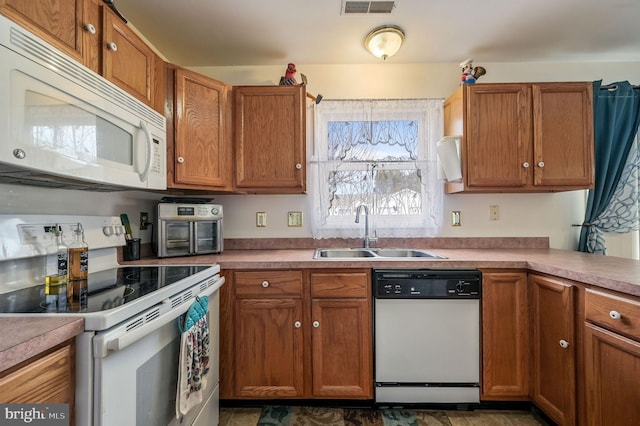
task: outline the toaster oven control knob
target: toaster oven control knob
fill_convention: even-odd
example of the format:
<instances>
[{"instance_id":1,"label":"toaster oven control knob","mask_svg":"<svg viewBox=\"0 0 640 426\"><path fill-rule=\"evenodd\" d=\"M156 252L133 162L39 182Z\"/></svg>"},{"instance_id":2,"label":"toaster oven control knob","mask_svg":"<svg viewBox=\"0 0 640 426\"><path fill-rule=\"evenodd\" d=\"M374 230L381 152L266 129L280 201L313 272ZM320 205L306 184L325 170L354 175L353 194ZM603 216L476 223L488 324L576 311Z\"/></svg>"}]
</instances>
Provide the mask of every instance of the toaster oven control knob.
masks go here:
<instances>
[{"instance_id":1,"label":"toaster oven control knob","mask_svg":"<svg viewBox=\"0 0 640 426\"><path fill-rule=\"evenodd\" d=\"M113 235L114 231L114 230L113 226L109 225L103 227L103 231L104 235L108 237Z\"/></svg>"},{"instance_id":2,"label":"toaster oven control knob","mask_svg":"<svg viewBox=\"0 0 640 426\"><path fill-rule=\"evenodd\" d=\"M23 159L26 157L26 153L24 150L20 149L14 149L13 152L13 156L18 159Z\"/></svg>"},{"instance_id":3,"label":"toaster oven control knob","mask_svg":"<svg viewBox=\"0 0 640 426\"><path fill-rule=\"evenodd\" d=\"M180 156L180 157L177 158L177 162L180 164L183 164L185 160L184 159L184 158Z\"/></svg>"},{"instance_id":4,"label":"toaster oven control knob","mask_svg":"<svg viewBox=\"0 0 640 426\"><path fill-rule=\"evenodd\" d=\"M212 207L211 212L214 215L218 215L219 213L219 209L217 208L213 208Z\"/></svg>"}]
</instances>

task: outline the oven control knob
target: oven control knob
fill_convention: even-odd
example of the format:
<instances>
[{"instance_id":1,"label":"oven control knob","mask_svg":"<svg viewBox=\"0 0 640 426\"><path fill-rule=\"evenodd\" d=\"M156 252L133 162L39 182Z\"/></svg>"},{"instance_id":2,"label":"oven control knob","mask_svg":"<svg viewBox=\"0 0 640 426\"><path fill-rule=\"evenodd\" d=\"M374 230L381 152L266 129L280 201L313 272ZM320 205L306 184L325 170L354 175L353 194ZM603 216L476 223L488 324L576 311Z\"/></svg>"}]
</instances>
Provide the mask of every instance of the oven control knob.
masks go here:
<instances>
[{"instance_id":1,"label":"oven control knob","mask_svg":"<svg viewBox=\"0 0 640 426\"><path fill-rule=\"evenodd\" d=\"M114 234L114 230L113 226L109 225L103 227L103 231L104 235L108 237Z\"/></svg>"},{"instance_id":2,"label":"oven control knob","mask_svg":"<svg viewBox=\"0 0 640 426\"><path fill-rule=\"evenodd\" d=\"M459 294L460 293L464 292L465 287L463 282L458 282L456 285L456 290Z\"/></svg>"}]
</instances>

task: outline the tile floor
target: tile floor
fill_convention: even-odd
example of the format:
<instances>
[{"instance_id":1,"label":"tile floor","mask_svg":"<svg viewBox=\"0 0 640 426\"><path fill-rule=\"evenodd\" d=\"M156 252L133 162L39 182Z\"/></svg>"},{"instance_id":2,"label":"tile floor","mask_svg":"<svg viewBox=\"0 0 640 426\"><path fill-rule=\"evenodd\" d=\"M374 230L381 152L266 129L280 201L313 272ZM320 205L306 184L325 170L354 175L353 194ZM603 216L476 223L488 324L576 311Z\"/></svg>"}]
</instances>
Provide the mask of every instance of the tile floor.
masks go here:
<instances>
[{"instance_id":1,"label":"tile floor","mask_svg":"<svg viewBox=\"0 0 640 426\"><path fill-rule=\"evenodd\" d=\"M450 411L445 411L451 426L547 426L548 423L527 411L503 410ZM236 408L221 408L220 419L220 426L258 426L262 412L262 408L234 407ZM299 414L292 423L297 426L314 425L319 424L311 419L306 419ZM415 426L427 425L434 426L447 424L436 421L435 423L419 421ZM345 426L345 421L338 420L329 424L336 426ZM385 421L385 426L392 424Z\"/></svg>"}]
</instances>

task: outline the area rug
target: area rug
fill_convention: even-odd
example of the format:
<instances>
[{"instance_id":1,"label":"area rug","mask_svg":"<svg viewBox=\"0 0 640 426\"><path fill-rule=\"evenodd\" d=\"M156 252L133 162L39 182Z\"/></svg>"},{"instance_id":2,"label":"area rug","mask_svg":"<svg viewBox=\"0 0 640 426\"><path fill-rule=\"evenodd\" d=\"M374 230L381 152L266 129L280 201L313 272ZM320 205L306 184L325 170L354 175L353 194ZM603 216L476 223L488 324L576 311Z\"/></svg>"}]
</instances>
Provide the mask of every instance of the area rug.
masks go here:
<instances>
[{"instance_id":1,"label":"area rug","mask_svg":"<svg viewBox=\"0 0 640 426\"><path fill-rule=\"evenodd\" d=\"M371 410L365 409L285 406L268 406L263 409L258 425L263 426L321 426L325 425L340 426L452 426L445 412L441 411L418 411L399 409Z\"/></svg>"}]
</instances>

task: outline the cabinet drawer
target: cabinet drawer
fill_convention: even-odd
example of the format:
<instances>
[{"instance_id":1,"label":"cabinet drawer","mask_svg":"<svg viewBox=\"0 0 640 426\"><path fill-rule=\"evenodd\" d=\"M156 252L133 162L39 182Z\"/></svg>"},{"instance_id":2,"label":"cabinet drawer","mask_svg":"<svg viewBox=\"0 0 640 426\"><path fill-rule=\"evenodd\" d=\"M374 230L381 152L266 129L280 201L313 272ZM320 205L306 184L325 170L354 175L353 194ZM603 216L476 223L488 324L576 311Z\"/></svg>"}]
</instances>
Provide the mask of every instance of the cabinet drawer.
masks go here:
<instances>
[{"instance_id":1,"label":"cabinet drawer","mask_svg":"<svg viewBox=\"0 0 640 426\"><path fill-rule=\"evenodd\" d=\"M248 271L244 272L235 272L234 277L235 297L268 297L291 296L301 297L302 291L302 271L259 271L251 272Z\"/></svg>"},{"instance_id":2,"label":"cabinet drawer","mask_svg":"<svg viewBox=\"0 0 640 426\"><path fill-rule=\"evenodd\" d=\"M586 320L599 325L603 327L629 336L640 341L640 302L630 299L589 289L585 291L585 312Z\"/></svg>"},{"instance_id":3,"label":"cabinet drawer","mask_svg":"<svg viewBox=\"0 0 640 426\"><path fill-rule=\"evenodd\" d=\"M314 298L366 298L369 293L369 284L370 280L368 271L348 272L332 271L330 272L316 272L311 274L311 296Z\"/></svg>"},{"instance_id":4,"label":"cabinet drawer","mask_svg":"<svg viewBox=\"0 0 640 426\"><path fill-rule=\"evenodd\" d=\"M74 370L73 349L69 344L44 356L5 376L0 379L0 402L5 403L72 403L74 396Z\"/></svg>"}]
</instances>

